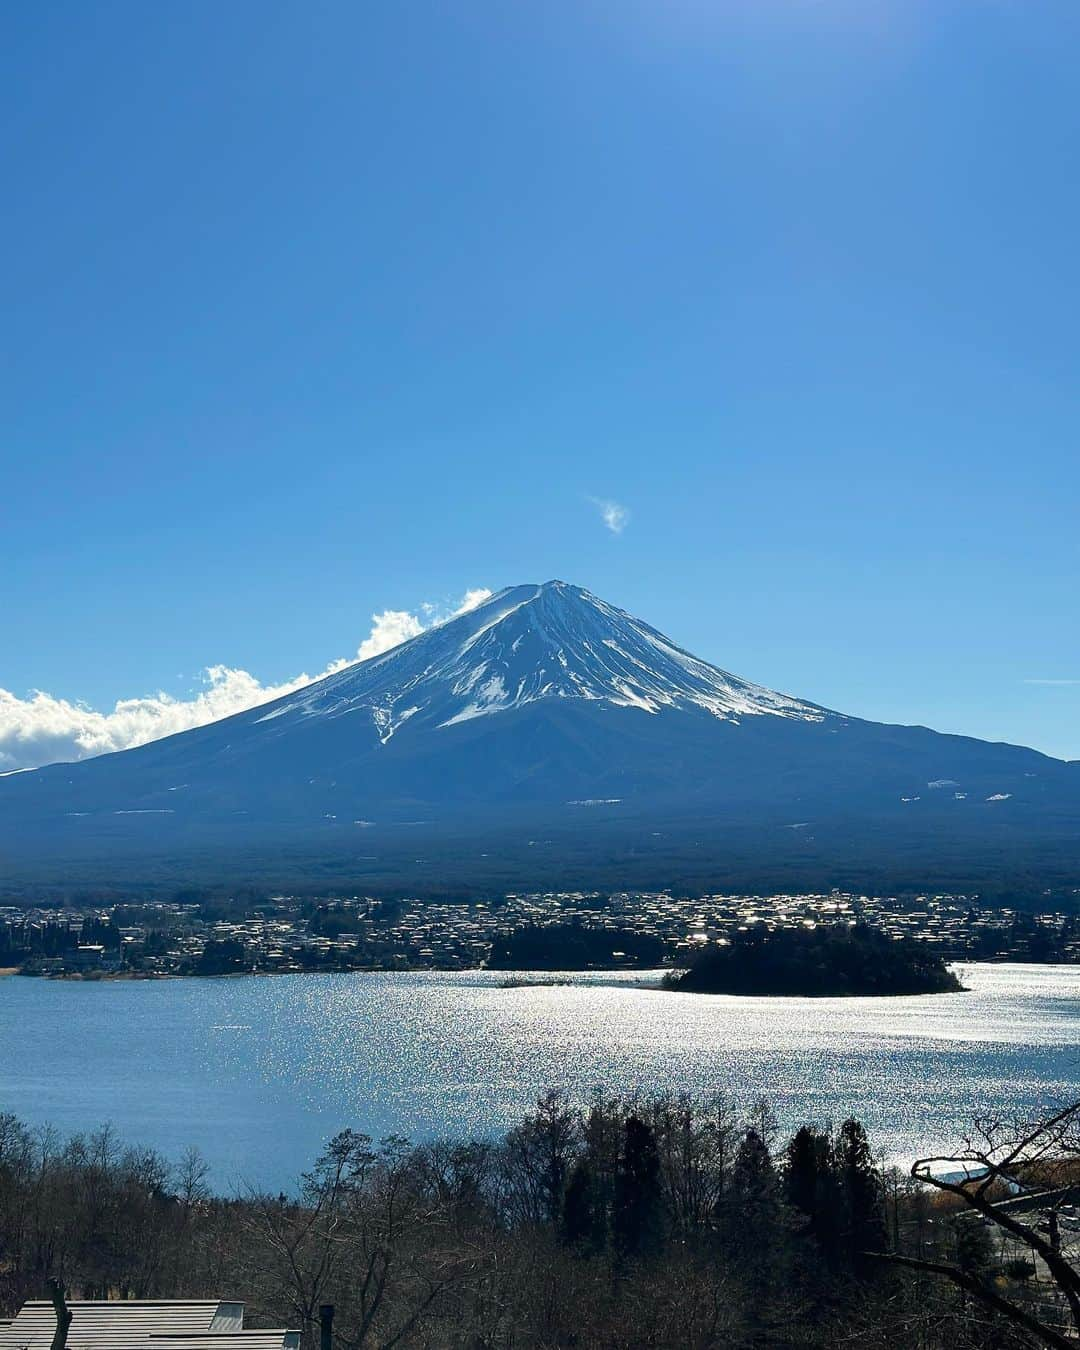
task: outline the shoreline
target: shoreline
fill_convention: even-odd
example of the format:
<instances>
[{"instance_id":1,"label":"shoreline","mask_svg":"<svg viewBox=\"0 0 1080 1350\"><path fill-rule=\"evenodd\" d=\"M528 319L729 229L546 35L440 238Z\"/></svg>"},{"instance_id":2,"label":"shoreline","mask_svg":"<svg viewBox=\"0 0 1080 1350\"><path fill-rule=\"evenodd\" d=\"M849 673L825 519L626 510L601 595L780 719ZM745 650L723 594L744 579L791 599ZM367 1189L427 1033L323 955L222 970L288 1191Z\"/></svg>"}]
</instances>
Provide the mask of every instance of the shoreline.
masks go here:
<instances>
[{"instance_id":1,"label":"shoreline","mask_svg":"<svg viewBox=\"0 0 1080 1350\"><path fill-rule=\"evenodd\" d=\"M662 983L668 975L679 973L682 968L665 966L641 968L618 966L550 971L497 969L483 966L449 967L396 965L331 969L246 970L208 974L124 971L108 972L80 972L45 974L24 971L19 967L0 967L0 978L19 976L44 982L100 984L195 980L231 980L296 976L355 975L486 975L503 977L495 987L506 989L578 986L581 976L607 977L632 976L638 978L613 980L596 979L596 984L612 984L622 988L701 995L711 997L824 999L918 997L971 991L968 986L950 990L928 990L902 994L832 993L748 992L669 988ZM1034 969L1074 969L1080 974L1080 962L1044 961L972 961L968 958L958 958L947 963L962 977L965 967L979 965L993 967L1020 966Z\"/></svg>"}]
</instances>

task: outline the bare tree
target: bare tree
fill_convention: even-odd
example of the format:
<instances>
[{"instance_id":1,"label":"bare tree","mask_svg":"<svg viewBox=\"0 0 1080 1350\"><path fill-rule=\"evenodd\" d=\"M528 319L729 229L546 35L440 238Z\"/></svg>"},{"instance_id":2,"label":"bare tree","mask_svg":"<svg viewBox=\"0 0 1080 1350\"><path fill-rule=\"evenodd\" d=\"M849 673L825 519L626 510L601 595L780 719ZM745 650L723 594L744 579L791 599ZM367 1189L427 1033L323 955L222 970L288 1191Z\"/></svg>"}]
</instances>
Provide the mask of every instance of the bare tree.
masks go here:
<instances>
[{"instance_id":1,"label":"bare tree","mask_svg":"<svg viewBox=\"0 0 1080 1350\"><path fill-rule=\"evenodd\" d=\"M183 1153L174 1173L175 1190L186 1218L196 1206L206 1201L209 1195L208 1179L210 1171L209 1165L196 1147L190 1147Z\"/></svg>"},{"instance_id":2,"label":"bare tree","mask_svg":"<svg viewBox=\"0 0 1080 1350\"><path fill-rule=\"evenodd\" d=\"M1038 1121L1009 1122L998 1119L981 1120L954 1154L919 1159L911 1167L911 1177L961 1201L967 1212L979 1215L1042 1263L1061 1299L1062 1322L1051 1322L1044 1313L998 1291L976 1273L958 1264L895 1253L875 1255L903 1266L940 1275L1044 1344L1059 1350L1075 1350L1080 1330L1080 1270L1061 1246L1056 1210L1076 1189L1071 1185L1080 1153L1080 1102L1075 1102ZM1042 1188L1039 1192L1010 1203L1002 1197L1019 1177ZM1048 1214L1047 1233L1018 1216L1036 1205Z\"/></svg>"},{"instance_id":3,"label":"bare tree","mask_svg":"<svg viewBox=\"0 0 1080 1350\"><path fill-rule=\"evenodd\" d=\"M271 1259L269 1275L282 1291L290 1313L300 1323L306 1344L312 1344L319 1309L340 1268L348 1259L347 1229L351 1194L362 1187L376 1159L368 1136L347 1130L334 1137L310 1173L303 1175L300 1203L282 1197L250 1196L250 1234Z\"/></svg>"}]
</instances>

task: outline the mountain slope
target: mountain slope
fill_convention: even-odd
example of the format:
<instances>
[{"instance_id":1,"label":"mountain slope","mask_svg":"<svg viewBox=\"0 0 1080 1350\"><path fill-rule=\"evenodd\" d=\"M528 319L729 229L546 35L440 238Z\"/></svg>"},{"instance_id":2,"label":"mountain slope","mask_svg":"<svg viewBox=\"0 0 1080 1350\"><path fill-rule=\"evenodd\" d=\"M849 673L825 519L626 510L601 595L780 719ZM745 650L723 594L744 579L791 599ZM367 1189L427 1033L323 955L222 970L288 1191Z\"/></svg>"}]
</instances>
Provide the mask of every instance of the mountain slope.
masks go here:
<instances>
[{"instance_id":1,"label":"mountain slope","mask_svg":"<svg viewBox=\"0 0 1080 1350\"><path fill-rule=\"evenodd\" d=\"M653 629L578 588L556 581L506 589L475 609L379 657L360 663L282 700L255 720L260 723L286 718L360 714L369 718L383 744L412 718L418 726L443 727L553 698L580 699L655 713L664 708L700 708L724 719L760 714L821 720L824 710L749 683L694 658Z\"/></svg>"},{"instance_id":2,"label":"mountain slope","mask_svg":"<svg viewBox=\"0 0 1080 1350\"><path fill-rule=\"evenodd\" d=\"M542 826L564 832L570 852L589 851L589 837L647 842L691 821L763 833L757 851L788 850L814 838L911 840L932 858L958 845L1037 858L1041 850L1080 852L1080 769L1027 749L863 721L754 685L695 658L646 625L573 585L551 582L507 589L463 616L269 704L138 749L0 779L0 863L26 875L47 866L77 876L77 860L171 856L179 872L198 853L210 869L245 851L293 849L346 858L436 850L509 830L527 834Z\"/></svg>"}]
</instances>

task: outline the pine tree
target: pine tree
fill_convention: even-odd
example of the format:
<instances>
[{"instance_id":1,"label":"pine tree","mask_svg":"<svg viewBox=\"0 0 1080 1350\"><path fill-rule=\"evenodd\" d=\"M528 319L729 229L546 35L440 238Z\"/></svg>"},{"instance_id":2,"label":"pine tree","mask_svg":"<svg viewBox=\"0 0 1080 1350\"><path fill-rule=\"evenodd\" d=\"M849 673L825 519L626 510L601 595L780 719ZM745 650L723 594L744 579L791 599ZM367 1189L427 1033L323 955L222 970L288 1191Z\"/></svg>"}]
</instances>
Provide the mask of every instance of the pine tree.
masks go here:
<instances>
[{"instance_id":1,"label":"pine tree","mask_svg":"<svg viewBox=\"0 0 1080 1350\"><path fill-rule=\"evenodd\" d=\"M808 1125L803 1125L792 1137L787 1146L784 1176L784 1191L786 1203L807 1217L809 1229L813 1229L818 1218L822 1199L822 1182L830 1175L830 1147L828 1135Z\"/></svg>"},{"instance_id":2,"label":"pine tree","mask_svg":"<svg viewBox=\"0 0 1080 1350\"><path fill-rule=\"evenodd\" d=\"M570 1176L563 1202L561 1236L565 1245L579 1248L588 1245L599 1246L594 1201L594 1191L592 1173L587 1161L581 1160L575 1166Z\"/></svg>"},{"instance_id":3,"label":"pine tree","mask_svg":"<svg viewBox=\"0 0 1080 1350\"><path fill-rule=\"evenodd\" d=\"M633 1256L659 1244L661 1212L659 1179L660 1166L655 1137L651 1128L636 1115L630 1115L625 1122L623 1147L616 1178L614 1223L616 1242L622 1255Z\"/></svg>"},{"instance_id":4,"label":"pine tree","mask_svg":"<svg viewBox=\"0 0 1080 1350\"><path fill-rule=\"evenodd\" d=\"M806 1218L802 1230L814 1239L821 1253L832 1268L841 1261L838 1216L841 1205L840 1189L836 1175L833 1145L829 1135L811 1126L802 1126L790 1140L786 1152L784 1175L784 1196L786 1203Z\"/></svg>"},{"instance_id":5,"label":"pine tree","mask_svg":"<svg viewBox=\"0 0 1080 1350\"><path fill-rule=\"evenodd\" d=\"M884 1199L881 1173L875 1166L867 1136L860 1122L852 1118L843 1123L838 1134L835 1153L837 1179L841 1188L845 1221L844 1242L848 1263L853 1272L861 1276L880 1268L866 1260L866 1253L884 1251L887 1240L884 1216Z\"/></svg>"},{"instance_id":6,"label":"pine tree","mask_svg":"<svg viewBox=\"0 0 1080 1350\"><path fill-rule=\"evenodd\" d=\"M748 1128L740 1142L732 1173L733 1200L747 1212L752 1211L764 1202L773 1203L776 1197L776 1176L769 1150L764 1140L755 1128Z\"/></svg>"}]
</instances>

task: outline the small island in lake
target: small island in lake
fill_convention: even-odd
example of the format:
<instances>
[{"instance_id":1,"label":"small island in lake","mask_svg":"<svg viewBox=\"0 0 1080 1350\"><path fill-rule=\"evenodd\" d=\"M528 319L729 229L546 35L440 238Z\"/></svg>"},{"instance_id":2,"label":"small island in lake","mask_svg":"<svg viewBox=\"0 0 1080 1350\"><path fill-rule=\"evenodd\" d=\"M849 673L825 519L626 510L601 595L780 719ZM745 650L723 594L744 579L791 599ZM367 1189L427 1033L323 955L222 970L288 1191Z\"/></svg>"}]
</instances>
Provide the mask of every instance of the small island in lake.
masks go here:
<instances>
[{"instance_id":1,"label":"small island in lake","mask_svg":"<svg viewBox=\"0 0 1080 1350\"><path fill-rule=\"evenodd\" d=\"M585 926L578 924L554 924L519 927L495 938L487 964L488 969L510 971L569 971L635 969L661 966L665 955L665 945L660 938L627 930Z\"/></svg>"},{"instance_id":2,"label":"small island in lake","mask_svg":"<svg viewBox=\"0 0 1080 1350\"><path fill-rule=\"evenodd\" d=\"M684 972L667 975L664 986L678 991L748 995L841 996L908 995L962 991L963 986L938 954L924 944L908 939L897 940L867 925L828 924L811 927L770 930L760 927L737 931L728 945L711 946Z\"/></svg>"}]
</instances>

